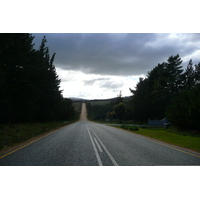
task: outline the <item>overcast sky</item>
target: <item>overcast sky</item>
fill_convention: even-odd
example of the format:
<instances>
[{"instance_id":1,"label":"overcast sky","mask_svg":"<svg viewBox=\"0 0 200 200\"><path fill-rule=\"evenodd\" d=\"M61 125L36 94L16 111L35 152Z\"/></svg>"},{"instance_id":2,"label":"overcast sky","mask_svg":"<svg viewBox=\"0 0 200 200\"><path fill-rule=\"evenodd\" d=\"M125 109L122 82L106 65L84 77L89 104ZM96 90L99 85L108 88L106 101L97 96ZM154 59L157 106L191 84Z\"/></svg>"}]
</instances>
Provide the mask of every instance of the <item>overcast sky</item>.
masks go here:
<instances>
[{"instance_id":1,"label":"overcast sky","mask_svg":"<svg viewBox=\"0 0 200 200\"><path fill-rule=\"evenodd\" d=\"M64 97L76 97L90 99L102 99L116 97L121 90L123 96L130 96L131 94L128 88L134 88L140 77L145 76L145 74L159 63L166 62L169 56L179 54L183 61L183 66L186 67L190 59L192 59L194 64L200 63L200 34L185 34L143 33L130 33L126 34L120 33L119 34L115 33L76 33L78 34L70 33L32 33L35 37L34 41L36 50L38 49L44 34L46 37L51 56L55 51L56 55L54 62L58 74L61 81L61 87Z\"/></svg>"}]
</instances>

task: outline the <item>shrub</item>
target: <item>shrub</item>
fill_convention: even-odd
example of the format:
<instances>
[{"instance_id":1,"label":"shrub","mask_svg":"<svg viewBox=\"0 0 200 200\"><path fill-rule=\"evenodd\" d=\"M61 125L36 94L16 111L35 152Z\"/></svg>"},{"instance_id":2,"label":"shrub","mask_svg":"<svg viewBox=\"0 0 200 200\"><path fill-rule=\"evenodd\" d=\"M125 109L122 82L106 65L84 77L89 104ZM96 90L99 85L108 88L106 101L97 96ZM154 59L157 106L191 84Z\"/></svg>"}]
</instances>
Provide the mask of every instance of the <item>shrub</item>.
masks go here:
<instances>
[{"instance_id":1,"label":"shrub","mask_svg":"<svg viewBox=\"0 0 200 200\"><path fill-rule=\"evenodd\" d=\"M138 131L139 130L137 126L133 126L121 125L120 127L124 129L135 131Z\"/></svg>"}]
</instances>

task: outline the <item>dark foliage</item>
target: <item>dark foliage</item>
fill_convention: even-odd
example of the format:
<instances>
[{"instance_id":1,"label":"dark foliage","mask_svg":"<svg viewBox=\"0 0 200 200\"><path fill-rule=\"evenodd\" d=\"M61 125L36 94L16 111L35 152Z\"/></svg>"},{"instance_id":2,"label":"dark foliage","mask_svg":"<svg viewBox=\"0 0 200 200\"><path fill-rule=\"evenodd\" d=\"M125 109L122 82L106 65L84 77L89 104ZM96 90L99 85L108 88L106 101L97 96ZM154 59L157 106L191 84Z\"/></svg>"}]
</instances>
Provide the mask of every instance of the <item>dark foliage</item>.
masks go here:
<instances>
[{"instance_id":1,"label":"dark foliage","mask_svg":"<svg viewBox=\"0 0 200 200\"><path fill-rule=\"evenodd\" d=\"M200 130L200 85L196 85L196 86L189 90L189 89L184 90L179 93L178 95L173 98L167 110L167 116L170 121L177 126L181 128L187 129L191 129L196 130L196 129Z\"/></svg>"},{"instance_id":2,"label":"dark foliage","mask_svg":"<svg viewBox=\"0 0 200 200\"><path fill-rule=\"evenodd\" d=\"M90 102L87 102L86 105L87 110L88 114L88 118L92 120L96 120L105 119L108 112L113 110L114 102L114 101L109 102L111 103L100 105L94 105L92 106Z\"/></svg>"},{"instance_id":3,"label":"dark foliage","mask_svg":"<svg viewBox=\"0 0 200 200\"><path fill-rule=\"evenodd\" d=\"M88 118L91 120L102 120L109 119L109 120L111 123L113 119L118 120L119 120L119 123L122 123L122 120L130 120L133 118L132 101L126 99L126 100L123 98L121 92L120 93L116 98L115 98L109 101L111 102L109 103L93 105L89 102L86 103L87 110L88 114Z\"/></svg>"},{"instance_id":4,"label":"dark foliage","mask_svg":"<svg viewBox=\"0 0 200 200\"><path fill-rule=\"evenodd\" d=\"M45 35L38 51L33 48L34 44L32 43L34 38L31 34L0 34L0 122L4 123L8 122L12 123L17 122L37 122L59 120L73 116L73 110L71 107L71 101L63 99L60 87L60 80L56 72L53 62L55 57L55 52L51 58L49 52L49 48L45 46L47 41ZM69 114L62 114L66 111Z\"/></svg>"},{"instance_id":5,"label":"dark foliage","mask_svg":"<svg viewBox=\"0 0 200 200\"><path fill-rule=\"evenodd\" d=\"M199 96L200 92L198 88L199 88L200 78L200 63L194 67L193 66L192 60L190 60L185 72L182 68L181 64L182 62L180 57L178 54L175 56L170 56L166 62L159 64L150 71L144 79L141 78L136 87L135 90L130 89L133 95L132 97L133 111L133 117L136 122L146 123L148 119L161 119L166 117L166 109L168 119L175 125L181 128L197 128L200 126L196 125L199 118L199 108L200 106L198 102L200 101Z\"/></svg>"},{"instance_id":6,"label":"dark foliage","mask_svg":"<svg viewBox=\"0 0 200 200\"><path fill-rule=\"evenodd\" d=\"M120 128L121 128L134 131L138 131L139 130L137 126L131 126L125 125L121 125Z\"/></svg>"}]
</instances>

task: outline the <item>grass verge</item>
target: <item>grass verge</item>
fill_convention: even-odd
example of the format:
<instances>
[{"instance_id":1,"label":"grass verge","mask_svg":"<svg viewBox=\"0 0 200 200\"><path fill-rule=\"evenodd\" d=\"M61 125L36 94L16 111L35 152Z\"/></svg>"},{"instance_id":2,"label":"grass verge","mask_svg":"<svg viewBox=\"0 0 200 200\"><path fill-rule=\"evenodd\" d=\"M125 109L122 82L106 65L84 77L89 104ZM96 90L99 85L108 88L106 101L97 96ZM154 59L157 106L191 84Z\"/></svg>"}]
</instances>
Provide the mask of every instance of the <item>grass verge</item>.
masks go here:
<instances>
[{"instance_id":1,"label":"grass verge","mask_svg":"<svg viewBox=\"0 0 200 200\"><path fill-rule=\"evenodd\" d=\"M35 123L30 123L12 124L0 125L0 151L8 148L25 141L29 139L42 134L56 129L71 123L73 122L64 122L58 121L60 122L55 122Z\"/></svg>"},{"instance_id":2,"label":"grass verge","mask_svg":"<svg viewBox=\"0 0 200 200\"><path fill-rule=\"evenodd\" d=\"M146 136L156 139L172 144L187 148L198 151L200 151L200 136L194 134L189 131L181 131L171 127L167 129L159 128L138 128L140 129L133 131L132 129L131 131L131 126L121 126L120 128L124 129ZM135 127L136 126L132 127L135 128Z\"/></svg>"}]
</instances>

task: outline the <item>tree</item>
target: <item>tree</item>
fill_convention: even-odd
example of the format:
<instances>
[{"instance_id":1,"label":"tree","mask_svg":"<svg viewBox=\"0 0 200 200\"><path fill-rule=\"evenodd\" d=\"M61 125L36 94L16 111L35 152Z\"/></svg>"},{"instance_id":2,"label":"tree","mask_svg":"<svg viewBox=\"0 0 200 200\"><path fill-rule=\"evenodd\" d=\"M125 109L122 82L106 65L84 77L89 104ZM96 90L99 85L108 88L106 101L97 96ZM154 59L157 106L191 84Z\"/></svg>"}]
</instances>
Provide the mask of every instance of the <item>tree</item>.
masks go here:
<instances>
[{"instance_id":1,"label":"tree","mask_svg":"<svg viewBox=\"0 0 200 200\"><path fill-rule=\"evenodd\" d=\"M176 94L180 91L181 87L181 75L183 71L182 67L181 65L182 61L178 53L176 56L170 56L167 61L168 61L165 69L166 73L166 75L168 78L168 85L167 89L168 89L170 93L175 94Z\"/></svg>"},{"instance_id":2,"label":"tree","mask_svg":"<svg viewBox=\"0 0 200 200\"><path fill-rule=\"evenodd\" d=\"M136 88L135 90L130 89L133 95L132 97L133 113L134 120L137 122L145 123L148 119L149 115L150 101L150 92L149 88L148 79L146 79L140 78L139 82L137 83Z\"/></svg>"},{"instance_id":3,"label":"tree","mask_svg":"<svg viewBox=\"0 0 200 200\"><path fill-rule=\"evenodd\" d=\"M167 110L167 118L176 126L183 129L191 129L195 130L196 129L200 130L200 85L197 85L191 89L186 89L182 91L177 95L173 98Z\"/></svg>"},{"instance_id":4,"label":"tree","mask_svg":"<svg viewBox=\"0 0 200 200\"><path fill-rule=\"evenodd\" d=\"M170 56L166 62L160 63L147 73L146 79L141 79L137 85L135 90L130 89L133 95L132 100L133 98L133 113L135 121L143 123L147 122L148 119L161 119L165 117L166 108L169 104L171 99L182 90L182 72L183 72L181 64L182 62L178 53L176 56Z\"/></svg>"},{"instance_id":5,"label":"tree","mask_svg":"<svg viewBox=\"0 0 200 200\"><path fill-rule=\"evenodd\" d=\"M115 114L115 112L114 111L110 111L106 114L106 118L108 118L111 122L112 123L113 118Z\"/></svg>"},{"instance_id":6,"label":"tree","mask_svg":"<svg viewBox=\"0 0 200 200\"><path fill-rule=\"evenodd\" d=\"M161 64L159 64L150 71L147 75L148 93L149 93L148 98L149 103L148 114L148 118L155 119L159 119L163 118L165 114L165 110L170 98L171 98L172 94L171 93L169 88L168 90L169 79L169 75L167 71L166 72L167 65L168 64L164 62Z\"/></svg>"},{"instance_id":7,"label":"tree","mask_svg":"<svg viewBox=\"0 0 200 200\"><path fill-rule=\"evenodd\" d=\"M195 66L194 74L195 80L195 84L200 84L200 62L196 65Z\"/></svg>"},{"instance_id":8,"label":"tree","mask_svg":"<svg viewBox=\"0 0 200 200\"><path fill-rule=\"evenodd\" d=\"M61 119L64 120L68 120L75 119L76 115L76 114L73 104L72 100L67 98L63 98L62 103L62 108L61 106L62 110L60 111L61 113Z\"/></svg>"},{"instance_id":9,"label":"tree","mask_svg":"<svg viewBox=\"0 0 200 200\"><path fill-rule=\"evenodd\" d=\"M183 89L190 89L194 86L196 81L195 80L195 69L194 71L192 60L190 60L187 67L185 71L182 75L182 79Z\"/></svg>"},{"instance_id":10,"label":"tree","mask_svg":"<svg viewBox=\"0 0 200 200\"><path fill-rule=\"evenodd\" d=\"M37 119L44 120L55 120L60 118L60 113L62 102L62 97L61 90L59 90L60 86L60 80L56 72L55 67L53 63L55 56L55 52L51 58L50 57L49 53L49 49L46 45L47 41L45 35L38 50L36 53L37 55L35 63L35 75L37 75L33 77L38 89L39 89L40 93L40 97L38 100L38 104L40 109L37 110Z\"/></svg>"},{"instance_id":11,"label":"tree","mask_svg":"<svg viewBox=\"0 0 200 200\"><path fill-rule=\"evenodd\" d=\"M125 119L126 115L127 109L125 104L121 102L121 103L115 105L113 109L116 115L119 120L120 125L121 124L123 119Z\"/></svg>"},{"instance_id":12,"label":"tree","mask_svg":"<svg viewBox=\"0 0 200 200\"><path fill-rule=\"evenodd\" d=\"M2 80L0 84L1 84L0 88L1 92L0 109L2 114L0 118L1 118L2 122L11 121L15 121L24 120L32 117L33 114L32 109L26 109L29 108L33 108L34 104L28 96L34 95L33 87L32 83L29 81L30 69L32 65L32 61L34 60L35 51L32 42L34 38L31 34L0 34L0 61L1 67L0 65L1 76L0 80Z\"/></svg>"},{"instance_id":13,"label":"tree","mask_svg":"<svg viewBox=\"0 0 200 200\"><path fill-rule=\"evenodd\" d=\"M60 80L56 72L54 64L55 52L51 57L49 53L49 49L46 45L46 37L43 38L39 49L35 51L33 41L34 37L30 34L0 34L0 114L0 122L35 122L42 121L59 120L65 116L64 111L68 112L67 116L73 116L72 112L73 108L68 100L64 100L62 96L62 92L60 89Z\"/></svg>"},{"instance_id":14,"label":"tree","mask_svg":"<svg viewBox=\"0 0 200 200\"><path fill-rule=\"evenodd\" d=\"M123 102L123 100L121 92L121 90L118 96L117 94L116 102L114 103L118 104L122 102Z\"/></svg>"}]
</instances>

